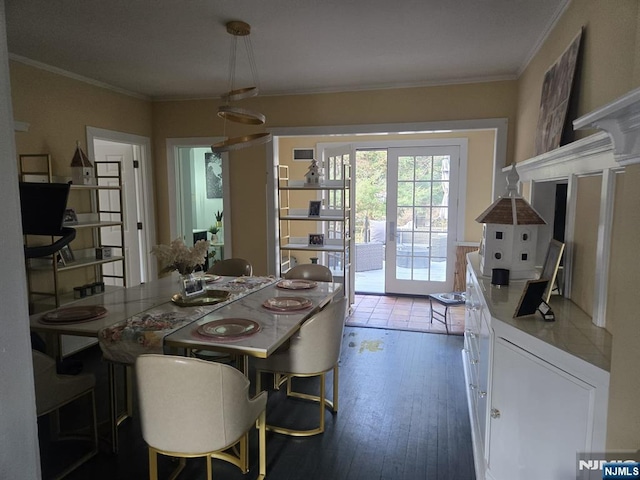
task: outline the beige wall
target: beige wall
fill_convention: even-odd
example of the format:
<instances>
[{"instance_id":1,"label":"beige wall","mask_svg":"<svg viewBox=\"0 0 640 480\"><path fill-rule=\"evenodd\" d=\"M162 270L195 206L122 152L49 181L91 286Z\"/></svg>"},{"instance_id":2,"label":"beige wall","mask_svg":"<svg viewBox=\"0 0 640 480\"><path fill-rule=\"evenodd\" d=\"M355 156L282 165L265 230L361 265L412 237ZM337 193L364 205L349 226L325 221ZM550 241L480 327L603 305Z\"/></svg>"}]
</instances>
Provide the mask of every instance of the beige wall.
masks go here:
<instances>
[{"instance_id":1,"label":"beige wall","mask_svg":"<svg viewBox=\"0 0 640 480\"><path fill-rule=\"evenodd\" d=\"M610 269L612 273L609 289L610 293L610 315L614 317L614 332L612 353L608 424L607 429L607 449L640 449L640 376L638 370L640 363L640 321L638 310L638 285L640 285L640 271L638 259L638 241L640 233L640 163L626 168L621 188L622 201L616 205L618 223L614 224L614 233Z\"/></svg>"},{"instance_id":2,"label":"beige wall","mask_svg":"<svg viewBox=\"0 0 640 480\"><path fill-rule=\"evenodd\" d=\"M578 107L577 118L613 100L640 85L638 69L638 0L617 0L613 1L591 0L573 0L545 42L520 77L518 84L518 102L515 144L515 161L519 162L532 157L535 151L534 147L543 80L546 72L558 59L578 32L584 27L582 42L582 63L579 69L578 81L573 92L578 95ZM576 132L576 138L582 138L592 132Z\"/></svg>"},{"instance_id":3,"label":"beige wall","mask_svg":"<svg viewBox=\"0 0 640 480\"><path fill-rule=\"evenodd\" d=\"M596 252L600 205L600 194L602 182L602 176L591 176L578 179L576 215L575 219L574 242L571 300L590 316L593 317L593 310L595 279Z\"/></svg>"},{"instance_id":4,"label":"beige wall","mask_svg":"<svg viewBox=\"0 0 640 480\"><path fill-rule=\"evenodd\" d=\"M514 159L518 162L533 156L535 136L540 98L544 74L567 47L580 28L584 27L582 61L576 91L579 96L576 118L596 109L640 86L640 2L636 0L573 0L539 51L529 64L518 83L518 104ZM637 262L630 268L629 253L637 249L640 225L638 207L640 201L637 185L640 167L634 166L627 169L623 188L617 194L614 209L616 235L612 246L609 291L615 298L608 307L608 317L614 317L615 332L613 347L607 448L640 449L640 411L637 407L640 393L640 377L636 373L640 363L639 334L637 309L632 300L637 295L632 286L639 284ZM586 212L576 221L576 231L583 232L586 236L577 236L573 278L579 282L573 285L572 294L589 312L593 296L593 286L586 280L593 277L596 244L589 239L596 234L593 219L586 211L590 204L599 211L600 190L586 181L579 184L579 211ZM585 131L576 133L576 138L587 136L594 131Z\"/></svg>"},{"instance_id":5,"label":"beige wall","mask_svg":"<svg viewBox=\"0 0 640 480\"><path fill-rule=\"evenodd\" d=\"M516 82L493 82L491 83L330 94L260 97L248 101L242 105L266 114L268 127L328 126L443 121L494 118L506 118L511 122L515 116ZM230 153L231 200L233 207L231 222L234 255L250 258L257 274L267 273L266 228L266 156L264 147L255 147ZM214 100L177 102L156 102L153 106L153 120L158 221L158 241L169 242L167 183L165 140L169 138L222 135L224 126L215 114L218 103ZM227 124L231 134L256 133L257 129ZM512 151L512 141L508 149Z\"/></svg>"}]
</instances>

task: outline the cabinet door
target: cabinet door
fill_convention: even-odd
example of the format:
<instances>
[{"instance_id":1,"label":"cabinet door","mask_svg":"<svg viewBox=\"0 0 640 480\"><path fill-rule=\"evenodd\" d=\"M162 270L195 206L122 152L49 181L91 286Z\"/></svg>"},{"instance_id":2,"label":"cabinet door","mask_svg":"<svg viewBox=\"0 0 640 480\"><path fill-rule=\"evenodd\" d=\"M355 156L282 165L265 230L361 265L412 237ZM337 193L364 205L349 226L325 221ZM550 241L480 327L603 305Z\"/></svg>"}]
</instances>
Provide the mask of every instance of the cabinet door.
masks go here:
<instances>
[{"instance_id":1,"label":"cabinet door","mask_svg":"<svg viewBox=\"0 0 640 480\"><path fill-rule=\"evenodd\" d=\"M576 453L589 450L593 426L591 415L594 399L595 389L589 385L503 339L499 338L495 340L492 377L491 413L488 452L488 477L497 480L550 480L576 478Z\"/></svg>"}]
</instances>

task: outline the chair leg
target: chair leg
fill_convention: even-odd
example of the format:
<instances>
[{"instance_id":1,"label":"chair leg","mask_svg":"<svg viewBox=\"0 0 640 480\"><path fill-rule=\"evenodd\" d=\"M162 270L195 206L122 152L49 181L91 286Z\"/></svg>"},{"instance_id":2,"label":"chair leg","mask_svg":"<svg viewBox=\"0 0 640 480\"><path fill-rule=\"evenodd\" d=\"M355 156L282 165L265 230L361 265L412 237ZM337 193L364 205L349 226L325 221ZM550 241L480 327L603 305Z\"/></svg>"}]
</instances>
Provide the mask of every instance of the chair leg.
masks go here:
<instances>
[{"instance_id":1,"label":"chair leg","mask_svg":"<svg viewBox=\"0 0 640 480\"><path fill-rule=\"evenodd\" d=\"M156 450L149 446L148 451L149 478L151 480L158 480L157 463L157 454Z\"/></svg>"},{"instance_id":2,"label":"chair leg","mask_svg":"<svg viewBox=\"0 0 640 480\"><path fill-rule=\"evenodd\" d=\"M206 456L207 468L207 478L208 480L212 480L213 478L212 460L213 460L211 456Z\"/></svg>"},{"instance_id":3,"label":"chair leg","mask_svg":"<svg viewBox=\"0 0 640 480\"><path fill-rule=\"evenodd\" d=\"M339 390L339 367L337 362L333 370L333 407L332 409L334 413L338 413Z\"/></svg>"},{"instance_id":4,"label":"chair leg","mask_svg":"<svg viewBox=\"0 0 640 480\"><path fill-rule=\"evenodd\" d=\"M258 419L259 452L259 471L258 480L263 480L266 476L266 412L267 411L263 410L260 415Z\"/></svg>"}]
</instances>

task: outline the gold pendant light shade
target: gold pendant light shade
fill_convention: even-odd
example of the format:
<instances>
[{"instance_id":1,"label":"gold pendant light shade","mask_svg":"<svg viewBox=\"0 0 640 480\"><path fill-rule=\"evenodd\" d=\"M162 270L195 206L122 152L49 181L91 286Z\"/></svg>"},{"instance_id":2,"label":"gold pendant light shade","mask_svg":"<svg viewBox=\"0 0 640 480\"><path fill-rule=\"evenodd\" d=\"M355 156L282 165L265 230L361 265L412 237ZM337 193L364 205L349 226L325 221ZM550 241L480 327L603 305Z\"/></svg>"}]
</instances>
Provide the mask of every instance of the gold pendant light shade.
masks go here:
<instances>
[{"instance_id":1,"label":"gold pendant light shade","mask_svg":"<svg viewBox=\"0 0 640 480\"><path fill-rule=\"evenodd\" d=\"M263 125L266 120L264 115L255 111L231 105L230 103L257 96L259 92L255 62L249 36L251 29L250 25L241 21L230 21L226 25L227 32L233 36L232 50L230 55L229 78L229 91L221 97L227 104L219 107L217 115L224 120L226 133L226 120L246 125ZM272 135L268 133L259 133L228 138L211 146L213 153L227 152L265 143L272 139ZM244 37L246 50L254 85L249 87L235 88L236 50L238 37Z\"/></svg>"},{"instance_id":2,"label":"gold pendant light shade","mask_svg":"<svg viewBox=\"0 0 640 480\"><path fill-rule=\"evenodd\" d=\"M264 115L260 113L237 107L227 106L221 106L218 110L218 116L224 119L244 124L256 125L260 125L264 124L266 119Z\"/></svg>"}]
</instances>

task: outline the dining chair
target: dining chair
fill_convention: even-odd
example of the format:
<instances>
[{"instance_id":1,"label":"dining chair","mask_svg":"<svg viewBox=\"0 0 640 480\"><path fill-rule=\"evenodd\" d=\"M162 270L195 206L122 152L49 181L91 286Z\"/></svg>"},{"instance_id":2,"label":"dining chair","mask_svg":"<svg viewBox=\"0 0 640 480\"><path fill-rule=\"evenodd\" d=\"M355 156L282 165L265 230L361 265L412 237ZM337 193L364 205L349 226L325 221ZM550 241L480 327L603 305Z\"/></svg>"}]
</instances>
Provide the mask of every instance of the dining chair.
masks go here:
<instances>
[{"instance_id":1,"label":"dining chair","mask_svg":"<svg viewBox=\"0 0 640 480\"><path fill-rule=\"evenodd\" d=\"M56 373L56 360L37 350L32 350L37 417L41 417L54 412L56 416L52 422L54 436L63 439L77 439L77 436L63 435L60 431L59 409L85 396L89 396L91 404L91 434L88 438L91 442L90 449L62 471L53 476L54 479L61 479L98 453L98 441L96 409L94 388L95 384L95 377L91 374L63 375Z\"/></svg>"},{"instance_id":2,"label":"dining chair","mask_svg":"<svg viewBox=\"0 0 640 480\"><path fill-rule=\"evenodd\" d=\"M207 457L207 479L212 479L212 458L219 458L237 465L245 474L248 470L248 432L254 425L258 428L259 446L259 479L264 479L266 472L266 446L265 413L267 394L263 391L250 399L248 395L250 382L241 372L227 365L188 357L152 354L138 356L135 367L139 399L140 417L143 437L149 448L149 479L154 480L158 479L157 454L179 457L180 462L170 478L175 478L185 466L187 458ZM232 452L226 450L240 446Z\"/></svg>"},{"instance_id":3,"label":"dining chair","mask_svg":"<svg viewBox=\"0 0 640 480\"><path fill-rule=\"evenodd\" d=\"M252 265L248 260L241 258L231 258L215 262L213 265L207 272L209 274L225 276L234 276L238 277L243 276L252 276Z\"/></svg>"},{"instance_id":4,"label":"dining chair","mask_svg":"<svg viewBox=\"0 0 640 480\"><path fill-rule=\"evenodd\" d=\"M284 376L287 386L286 396L318 402L320 411L319 426L308 430L297 430L285 427L267 425L267 430L293 436L311 436L325 432L325 408L329 408L336 414L338 410L339 370L339 361L347 303L346 296L334 301L302 324L298 332L291 338L288 348L283 349L264 359L254 358L256 373L256 391L261 391L261 374L265 372ZM315 377L320 377L320 392L318 396L292 390L292 377ZM327 372L333 370L333 396L332 401L326 398L325 384Z\"/></svg>"},{"instance_id":5,"label":"dining chair","mask_svg":"<svg viewBox=\"0 0 640 480\"><path fill-rule=\"evenodd\" d=\"M326 266L318 264L299 264L287 271L284 276L285 279L299 279L328 282L333 282L333 276L331 270Z\"/></svg>"}]
</instances>

